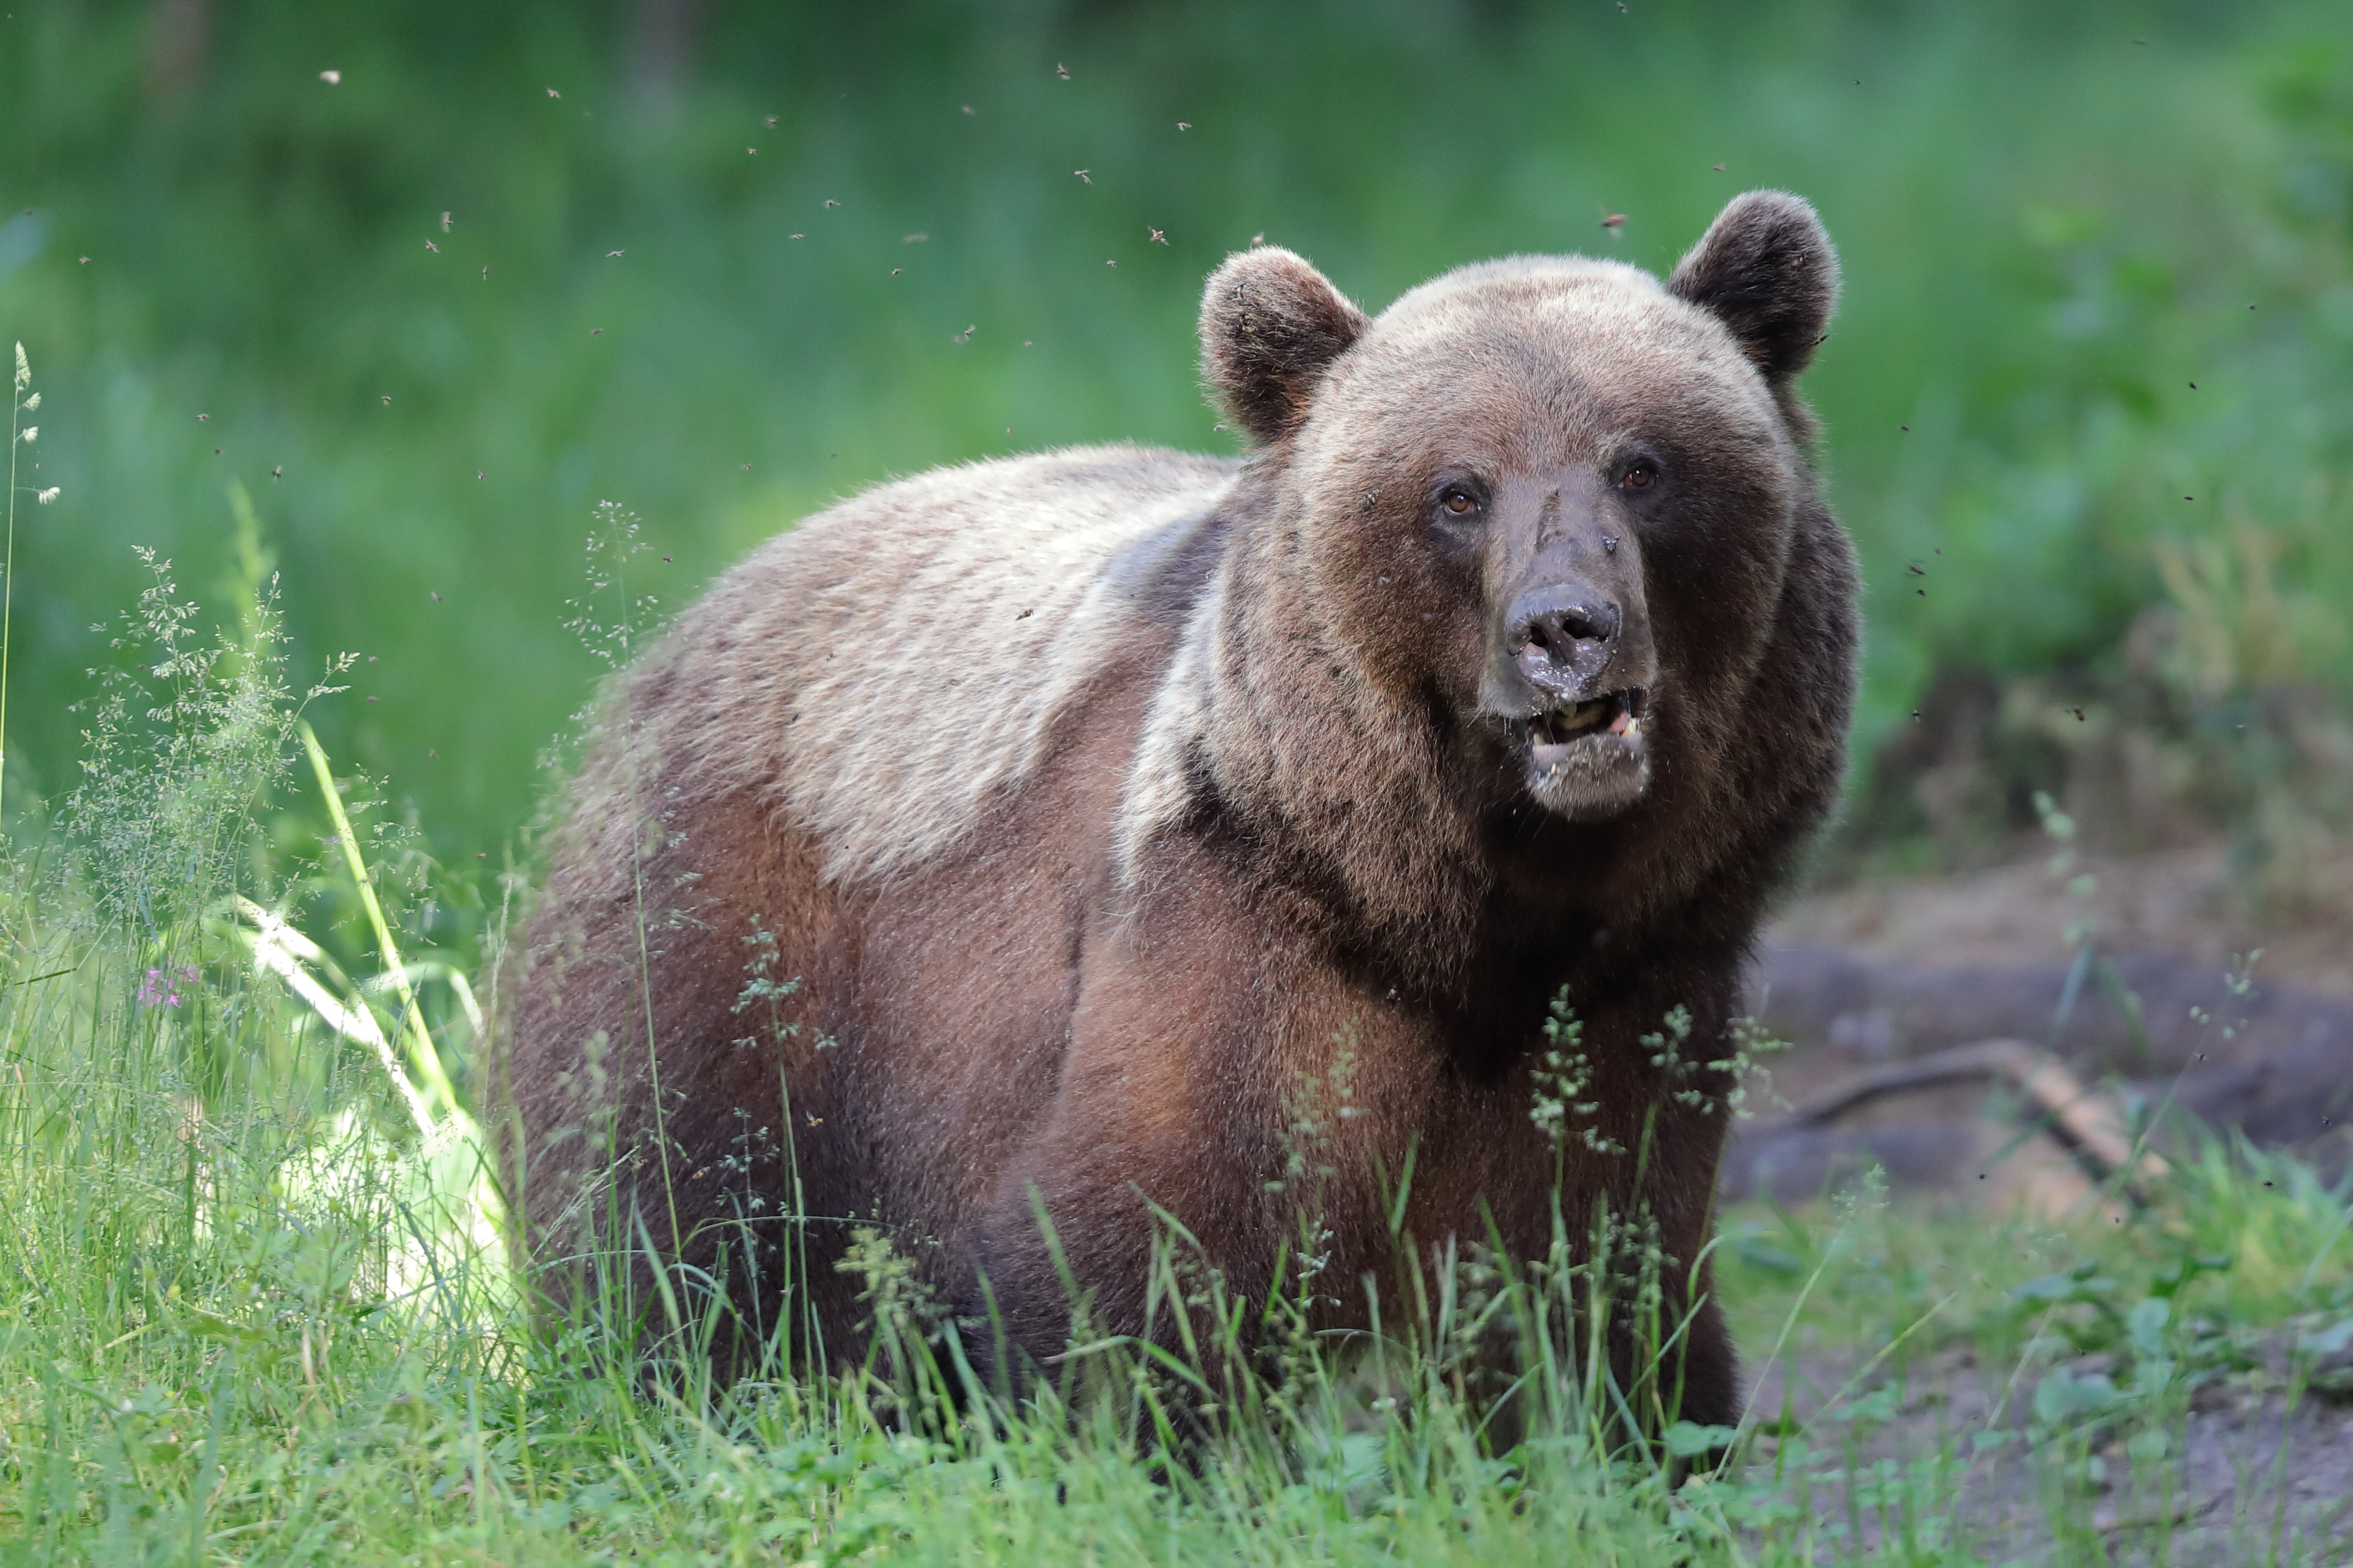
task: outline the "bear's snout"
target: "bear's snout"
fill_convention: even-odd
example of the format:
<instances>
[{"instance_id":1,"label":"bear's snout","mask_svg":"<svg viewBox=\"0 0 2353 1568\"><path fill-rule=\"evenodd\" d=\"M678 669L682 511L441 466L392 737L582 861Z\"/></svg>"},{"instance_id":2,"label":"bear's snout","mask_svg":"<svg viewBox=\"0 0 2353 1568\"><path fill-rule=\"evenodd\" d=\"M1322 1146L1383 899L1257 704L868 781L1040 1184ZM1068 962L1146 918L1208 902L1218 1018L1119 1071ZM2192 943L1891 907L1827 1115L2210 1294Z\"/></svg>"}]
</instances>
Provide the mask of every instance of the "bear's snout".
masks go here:
<instances>
[{"instance_id":1,"label":"bear's snout","mask_svg":"<svg viewBox=\"0 0 2353 1568\"><path fill-rule=\"evenodd\" d=\"M1498 618L1482 702L1521 759L1524 786L1546 809L1577 820L1600 820L1626 809L1648 789L1656 658L1641 587L1631 553L1605 547L1609 562L1582 548L1567 548L1534 562Z\"/></svg>"},{"instance_id":2,"label":"bear's snout","mask_svg":"<svg viewBox=\"0 0 2353 1568\"><path fill-rule=\"evenodd\" d=\"M1506 650L1522 675L1541 692L1555 696L1585 695L1613 663L1622 616L1616 601L1587 584L1568 583L1541 586L1521 594L1506 615Z\"/></svg>"}]
</instances>

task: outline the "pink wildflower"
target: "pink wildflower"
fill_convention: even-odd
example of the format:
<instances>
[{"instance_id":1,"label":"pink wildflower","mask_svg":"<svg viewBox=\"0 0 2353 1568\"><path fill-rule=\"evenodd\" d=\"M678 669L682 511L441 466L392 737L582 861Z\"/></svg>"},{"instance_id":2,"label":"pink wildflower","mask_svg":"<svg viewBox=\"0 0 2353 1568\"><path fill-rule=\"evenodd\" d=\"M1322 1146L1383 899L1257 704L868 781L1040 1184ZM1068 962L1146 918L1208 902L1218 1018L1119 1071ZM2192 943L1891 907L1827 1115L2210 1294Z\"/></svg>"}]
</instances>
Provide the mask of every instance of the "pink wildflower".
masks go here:
<instances>
[{"instance_id":1,"label":"pink wildflower","mask_svg":"<svg viewBox=\"0 0 2353 1568\"><path fill-rule=\"evenodd\" d=\"M149 968L136 998L141 1006L177 1008L181 1003L178 988L183 984L192 984L198 974L195 966L180 965L168 968Z\"/></svg>"}]
</instances>

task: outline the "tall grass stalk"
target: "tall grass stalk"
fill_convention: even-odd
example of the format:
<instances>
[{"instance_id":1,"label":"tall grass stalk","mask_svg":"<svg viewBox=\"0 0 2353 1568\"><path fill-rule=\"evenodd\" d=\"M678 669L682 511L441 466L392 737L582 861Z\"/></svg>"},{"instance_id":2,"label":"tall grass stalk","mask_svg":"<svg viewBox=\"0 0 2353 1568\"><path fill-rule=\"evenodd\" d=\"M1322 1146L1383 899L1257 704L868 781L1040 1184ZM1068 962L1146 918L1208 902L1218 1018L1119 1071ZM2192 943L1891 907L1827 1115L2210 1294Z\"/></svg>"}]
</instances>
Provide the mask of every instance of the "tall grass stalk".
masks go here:
<instances>
[{"instance_id":1,"label":"tall grass stalk","mask_svg":"<svg viewBox=\"0 0 2353 1568\"><path fill-rule=\"evenodd\" d=\"M21 447L36 439L38 426L25 427L22 416L38 410L41 395L31 390L31 370L23 343L16 342L12 390L5 553L0 553L0 808L5 806L9 662L12 645L16 523L20 489L18 466ZM38 492L43 502L54 499L55 490ZM5 811L0 811L0 821L5 821Z\"/></svg>"},{"instance_id":2,"label":"tall grass stalk","mask_svg":"<svg viewBox=\"0 0 2353 1568\"><path fill-rule=\"evenodd\" d=\"M425 1028L416 993L383 911L372 875L360 848L326 756L308 721L298 721L296 728L335 831L334 838L364 909L385 971L397 988L401 1005L393 1034L408 1041L411 1068L423 1081L426 1094L453 1113L460 1110L457 1093ZM429 1134L432 1129L429 1107L421 1097L411 1103L420 1119L419 1131Z\"/></svg>"}]
</instances>

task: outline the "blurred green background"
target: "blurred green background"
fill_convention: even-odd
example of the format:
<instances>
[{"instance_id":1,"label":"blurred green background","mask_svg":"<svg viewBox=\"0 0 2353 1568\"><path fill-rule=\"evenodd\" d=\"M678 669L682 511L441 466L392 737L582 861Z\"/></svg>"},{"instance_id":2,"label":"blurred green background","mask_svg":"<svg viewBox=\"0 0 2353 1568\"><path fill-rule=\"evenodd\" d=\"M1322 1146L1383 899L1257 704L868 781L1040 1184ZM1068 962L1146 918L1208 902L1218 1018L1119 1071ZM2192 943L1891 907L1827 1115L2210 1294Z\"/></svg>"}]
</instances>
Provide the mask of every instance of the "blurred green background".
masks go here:
<instances>
[{"instance_id":1,"label":"blurred green background","mask_svg":"<svg viewBox=\"0 0 2353 1568\"><path fill-rule=\"evenodd\" d=\"M1816 201L1842 249L1847 293L1808 387L1824 418L1830 486L1869 572L1868 694L1858 754L1882 752L1942 671L2000 678L2118 665L2143 609L2204 595L2224 642L2259 640L2271 675L2342 696L2353 680L2342 607L2353 603L2353 15L2342 5L1571 4L915 4L858 6L230 0L20 0L0 26L0 335L23 340L45 399L30 480L62 496L19 510L7 763L14 802L71 788L88 671L111 655L98 631L146 582L132 546L156 545L207 613L227 610L233 479L255 497L305 674L337 649L361 653L354 689L314 711L330 751L380 775L444 857L498 856L545 790L539 761L601 668L566 626L594 506L607 498L642 515L652 545L637 585L674 607L757 541L834 496L944 461L1109 437L1225 448L1195 383L1193 322L1201 278L1256 234L1300 249L1372 309L1446 267L1517 250L1586 250L1665 269L1732 193L1781 185Z\"/></svg>"}]
</instances>

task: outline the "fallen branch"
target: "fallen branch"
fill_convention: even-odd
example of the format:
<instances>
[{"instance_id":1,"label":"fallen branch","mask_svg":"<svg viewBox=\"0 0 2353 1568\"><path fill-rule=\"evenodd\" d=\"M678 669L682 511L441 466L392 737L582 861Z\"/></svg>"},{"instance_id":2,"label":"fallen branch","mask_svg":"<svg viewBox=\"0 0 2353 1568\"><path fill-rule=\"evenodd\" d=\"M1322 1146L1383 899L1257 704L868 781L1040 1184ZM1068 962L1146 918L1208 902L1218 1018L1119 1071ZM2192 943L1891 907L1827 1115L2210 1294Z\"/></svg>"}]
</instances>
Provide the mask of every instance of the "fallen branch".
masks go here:
<instances>
[{"instance_id":1,"label":"fallen branch","mask_svg":"<svg viewBox=\"0 0 2353 1568\"><path fill-rule=\"evenodd\" d=\"M1793 1128L1832 1125L1868 1103L1889 1097L1972 1080L2009 1082L2039 1114L2039 1124L2100 1180L2129 1173L2137 1179L2160 1177L2168 1170L2162 1157L2136 1144L2126 1133L2125 1119L2114 1097L2085 1086L2058 1058L2047 1050L2017 1039L1990 1039L1860 1072L1799 1104L1766 1134Z\"/></svg>"}]
</instances>

